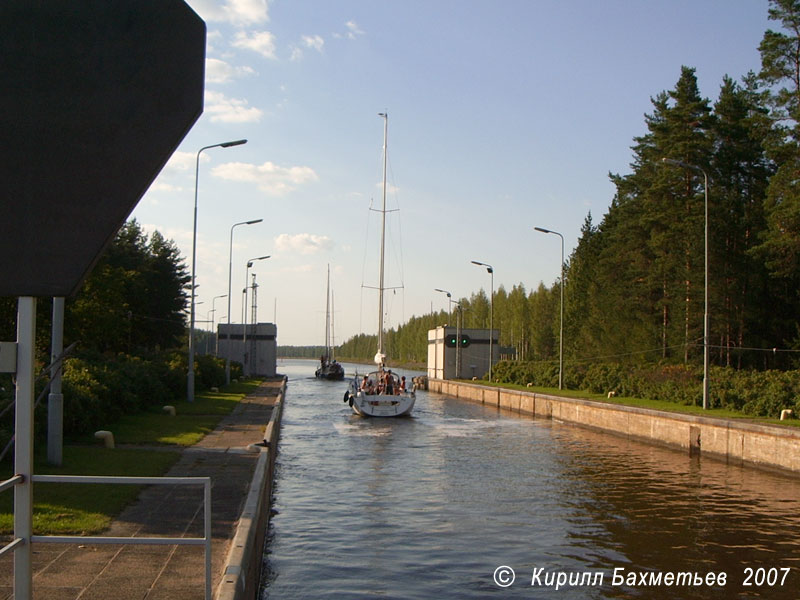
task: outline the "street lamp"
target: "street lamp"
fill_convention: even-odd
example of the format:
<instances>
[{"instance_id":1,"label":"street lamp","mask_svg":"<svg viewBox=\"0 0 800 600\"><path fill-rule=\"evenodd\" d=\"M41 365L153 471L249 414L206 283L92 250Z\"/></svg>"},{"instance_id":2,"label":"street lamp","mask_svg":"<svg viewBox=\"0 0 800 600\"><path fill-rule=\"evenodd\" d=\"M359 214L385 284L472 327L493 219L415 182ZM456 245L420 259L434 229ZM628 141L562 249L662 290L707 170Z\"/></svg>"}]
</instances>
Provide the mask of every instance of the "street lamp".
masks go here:
<instances>
[{"instance_id":1,"label":"street lamp","mask_svg":"<svg viewBox=\"0 0 800 600\"><path fill-rule=\"evenodd\" d=\"M435 291L446 294L448 300L449 320L452 320L452 300L451 293L448 291L441 289L436 288L434 291Z\"/></svg>"},{"instance_id":2,"label":"street lamp","mask_svg":"<svg viewBox=\"0 0 800 600\"><path fill-rule=\"evenodd\" d=\"M250 225L259 223L263 221L263 219L256 219L243 222L239 222L232 225L230 232L229 255L229 274L228 297L228 313L227 317L228 331L228 342L226 356L226 366L225 370L226 376L226 384L230 384L230 357L232 348L231 339L231 335L232 335L230 327L231 319L231 301L232 263L232 251L234 230L237 226L244 225Z\"/></svg>"},{"instance_id":3,"label":"street lamp","mask_svg":"<svg viewBox=\"0 0 800 600\"><path fill-rule=\"evenodd\" d=\"M563 389L563 320L564 298L564 287L565 283L564 278L564 239L562 234L558 232L538 227L534 227L535 230L546 234L551 234L558 235L561 239L561 276L560 289L561 293L560 306L560 318L559 363L559 389Z\"/></svg>"},{"instance_id":4,"label":"street lamp","mask_svg":"<svg viewBox=\"0 0 800 600\"><path fill-rule=\"evenodd\" d=\"M456 305L459 311L459 315L457 316L456 329L456 379L460 378L461 374L460 361L461 333L460 324L461 304L456 301ZM436 288L435 291L446 294L449 304L449 320L452 321L452 300L452 296L450 292L442 289Z\"/></svg>"},{"instance_id":5,"label":"street lamp","mask_svg":"<svg viewBox=\"0 0 800 600\"><path fill-rule=\"evenodd\" d=\"M215 350L214 355L217 356L218 352L218 336L215 330L215 300L220 298L224 298L228 297L227 293L226 295L222 295L216 296L212 299L212 308L211 312L212 316L212 333L215 338Z\"/></svg>"},{"instance_id":6,"label":"street lamp","mask_svg":"<svg viewBox=\"0 0 800 600\"><path fill-rule=\"evenodd\" d=\"M487 271L490 275L491 283L490 308L490 333L489 348L490 352L489 357L489 382L493 381L492 380L493 346L493 268L491 265L474 260L470 263L480 266L486 267Z\"/></svg>"},{"instance_id":7,"label":"street lamp","mask_svg":"<svg viewBox=\"0 0 800 600\"><path fill-rule=\"evenodd\" d=\"M702 406L704 410L708 408L709 378L709 299L708 293L709 275L709 263L708 258L709 254L708 207L708 190L709 188L707 172L698 166L681 161L664 157L662 160L663 163L697 171L703 174L704 180L704 321L703 344L703 379Z\"/></svg>"},{"instance_id":8,"label":"street lamp","mask_svg":"<svg viewBox=\"0 0 800 600\"><path fill-rule=\"evenodd\" d=\"M249 259L246 264L246 272L243 305L243 369L245 369L244 374L249 376L249 370L246 369L247 365L247 327L246 329L247 321L247 294L249 274L249 270L255 261L269 259L270 255Z\"/></svg>"},{"instance_id":9,"label":"street lamp","mask_svg":"<svg viewBox=\"0 0 800 600\"><path fill-rule=\"evenodd\" d=\"M192 255L191 292L189 342L188 364L187 389L187 401L194 402L195 379L194 364L194 333L195 311L195 295L196 263L197 221L199 166L200 154L205 150L212 148L219 147L226 148L247 143L247 139L241 139L202 147L197 153L196 160L196 170L194 204Z\"/></svg>"}]
</instances>

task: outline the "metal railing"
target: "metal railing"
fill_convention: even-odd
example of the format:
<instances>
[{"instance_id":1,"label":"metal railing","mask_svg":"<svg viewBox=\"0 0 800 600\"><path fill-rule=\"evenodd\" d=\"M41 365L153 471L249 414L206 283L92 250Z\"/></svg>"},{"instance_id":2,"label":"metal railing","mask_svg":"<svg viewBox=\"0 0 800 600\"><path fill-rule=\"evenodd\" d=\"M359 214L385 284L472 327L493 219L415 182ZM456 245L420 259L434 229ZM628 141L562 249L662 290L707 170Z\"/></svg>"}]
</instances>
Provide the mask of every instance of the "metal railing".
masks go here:
<instances>
[{"instance_id":1,"label":"metal railing","mask_svg":"<svg viewBox=\"0 0 800 600\"><path fill-rule=\"evenodd\" d=\"M0 483L0 492L4 491L11 488L15 485L24 481L24 477L21 475L15 475L10 478ZM1 548L0 549L0 556L1 556L10 551L23 542L22 538L16 538Z\"/></svg>"},{"instance_id":2,"label":"metal railing","mask_svg":"<svg viewBox=\"0 0 800 600\"><path fill-rule=\"evenodd\" d=\"M36 483L81 483L104 484L159 485L202 485L204 489L204 538L149 537L70 536L48 536L32 535L30 539L31 543L83 543L106 544L145 545L205 545L205 600L211 600L211 477L132 477L110 476L33 475L31 480ZM20 474L0 483L0 492L22 482L24 479ZM23 538L16 538L0 549L0 555L12 550L24 542Z\"/></svg>"}]
</instances>

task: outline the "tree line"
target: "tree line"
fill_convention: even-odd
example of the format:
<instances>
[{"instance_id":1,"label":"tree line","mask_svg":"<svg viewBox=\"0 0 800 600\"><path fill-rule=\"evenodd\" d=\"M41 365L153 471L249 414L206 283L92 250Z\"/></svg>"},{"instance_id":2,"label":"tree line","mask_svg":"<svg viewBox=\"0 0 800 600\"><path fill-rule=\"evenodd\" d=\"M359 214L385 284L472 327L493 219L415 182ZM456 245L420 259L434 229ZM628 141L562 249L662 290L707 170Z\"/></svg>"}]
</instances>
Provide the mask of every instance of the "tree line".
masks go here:
<instances>
[{"instance_id":1,"label":"tree line","mask_svg":"<svg viewBox=\"0 0 800 600\"><path fill-rule=\"evenodd\" d=\"M507 290L501 285L494 295L493 326L500 330L500 345L512 348L517 359L538 361L558 359L560 292L564 285L564 356L571 361L654 362L689 365L702 360L705 283L706 193L708 198L708 254L709 342L712 364L736 368L790 368L798 365L800 338L800 106L800 0L770 0L769 18L782 26L779 31L767 30L759 46L762 64L760 73L748 73L738 81L724 76L715 102L701 96L694 67L682 66L674 88L651 97L652 112L645 116L647 133L634 139L630 174L608 174L616 189L608 210L599 222L587 214L578 243L564 265L564 279L527 291L522 283ZM425 361L427 340L423 330L455 320L439 314L415 317L388 334L396 358ZM489 328L489 297L482 289L459 302L463 309L463 326ZM343 344L339 354L366 357L374 354L374 343L368 350L367 336L358 336Z\"/></svg>"},{"instance_id":2,"label":"tree line","mask_svg":"<svg viewBox=\"0 0 800 600\"><path fill-rule=\"evenodd\" d=\"M184 398L186 389L187 347L186 309L190 277L175 242L166 239L157 231L147 236L136 220L123 225L76 295L65 301L64 346L77 345L63 365L64 431L66 436L80 435L112 422L121 415L136 412ZM52 301L43 297L37 304L36 365L41 370L49 364L52 320ZM223 363L211 356L196 356L197 389L221 385L225 379ZM0 298L0 339L11 340L16 338L16 298ZM10 376L0 374L0 410L13 403L14 387ZM13 411L6 411L0 420L0 449L13 434ZM46 421L46 402L36 408L36 432L42 435ZM37 392L44 388L47 378L38 379ZM240 375L240 365L233 365L233 377Z\"/></svg>"}]
</instances>

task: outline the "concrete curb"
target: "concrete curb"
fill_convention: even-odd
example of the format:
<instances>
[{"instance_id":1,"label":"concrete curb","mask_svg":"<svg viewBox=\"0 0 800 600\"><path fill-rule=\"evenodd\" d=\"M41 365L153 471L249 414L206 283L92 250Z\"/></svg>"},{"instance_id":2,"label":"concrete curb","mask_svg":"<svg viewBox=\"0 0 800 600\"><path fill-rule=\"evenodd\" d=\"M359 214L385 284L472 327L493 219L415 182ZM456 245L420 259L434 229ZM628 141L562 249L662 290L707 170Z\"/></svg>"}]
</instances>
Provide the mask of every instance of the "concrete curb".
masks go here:
<instances>
[{"instance_id":1,"label":"concrete curb","mask_svg":"<svg viewBox=\"0 0 800 600\"><path fill-rule=\"evenodd\" d=\"M268 523L271 504L272 481L286 387L285 377L264 433L263 445L253 444L247 448L260 453L236 530L230 548L221 580L214 595L215 600L252 600L257 597L259 586L262 551Z\"/></svg>"}]
</instances>

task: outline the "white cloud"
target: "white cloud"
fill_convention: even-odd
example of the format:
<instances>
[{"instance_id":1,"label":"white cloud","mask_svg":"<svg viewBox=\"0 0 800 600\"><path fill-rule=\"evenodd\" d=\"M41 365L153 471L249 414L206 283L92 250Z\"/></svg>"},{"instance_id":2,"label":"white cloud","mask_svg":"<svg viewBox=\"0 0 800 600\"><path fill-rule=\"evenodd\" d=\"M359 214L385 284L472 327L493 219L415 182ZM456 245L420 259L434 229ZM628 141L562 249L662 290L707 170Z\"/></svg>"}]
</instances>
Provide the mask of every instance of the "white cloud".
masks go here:
<instances>
[{"instance_id":1,"label":"white cloud","mask_svg":"<svg viewBox=\"0 0 800 600\"><path fill-rule=\"evenodd\" d=\"M206 83L225 83L235 78L254 74L256 72L251 68L246 66L240 67L235 67L222 60L211 58L206 58Z\"/></svg>"},{"instance_id":2,"label":"white cloud","mask_svg":"<svg viewBox=\"0 0 800 600\"><path fill-rule=\"evenodd\" d=\"M358 36L366 34L354 21L348 21L345 25L348 31L346 35L350 39L354 39Z\"/></svg>"},{"instance_id":3,"label":"white cloud","mask_svg":"<svg viewBox=\"0 0 800 600\"><path fill-rule=\"evenodd\" d=\"M173 185L168 183L164 183L156 181L150 188L150 191L173 192L180 192L185 189L182 187Z\"/></svg>"},{"instance_id":4,"label":"white cloud","mask_svg":"<svg viewBox=\"0 0 800 600\"><path fill-rule=\"evenodd\" d=\"M302 274L314 272L317 270L313 265L307 264L302 264L304 265L282 267L280 270L281 273Z\"/></svg>"},{"instance_id":5,"label":"white cloud","mask_svg":"<svg viewBox=\"0 0 800 600\"><path fill-rule=\"evenodd\" d=\"M303 52L302 49L296 46L292 45L291 48L290 60L294 62L301 60L303 56Z\"/></svg>"},{"instance_id":6,"label":"white cloud","mask_svg":"<svg viewBox=\"0 0 800 600\"><path fill-rule=\"evenodd\" d=\"M306 233L292 235L288 234L281 234L275 238L275 247L277 252L299 253L305 255L315 254L321 251L333 249L334 242L327 236L322 236Z\"/></svg>"},{"instance_id":7,"label":"white cloud","mask_svg":"<svg viewBox=\"0 0 800 600\"><path fill-rule=\"evenodd\" d=\"M206 48L207 54L213 52L215 49L215 43L224 41L223 34L218 30L213 31L208 31L206 38Z\"/></svg>"},{"instance_id":8,"label":"white cloud","mask_svg":"<svg viewBox=\"0 0 800 600\"><path fill-rule=\"evenodd\" d=\"M309 166L281 167L270 162L266 162L261 165L237 162L220 164L212 170L212 175L225 179L235 181L255 183L259 189L271 195L283 195L294 190L297 186L318 180L318 176Z\"/></svg>"},{"instance_id":9,"label":"white cloud","mask_svg":"<svg viewBox=\"0 0 800 600\"><path fill-rule=\"evenodd\" d=\"M210 115L211 122L239 123L258 122L263 114L263 111L255 107L249 107L247 100L241 99L229 98L219 92L206 90L205 97L205 112Z\"/></svg>"},{"instance_id":10,"label":"white cloud","mask_svg":"<svg viewBox=\"0 0 800 600\"><path fill-rule=\"evenodd\" d=\"M306 35L302 36L302 40L306 47L313 48L319 52L323 52L322 51L324 44L324 40L321 36L317 35L311 36Z\"/></svg>"},{"instance_id":11,"label":"white cloud","mask_svg":"<svg viewBox=\"0 0 800 600\"><path fill-rule=\"evenodd\" d=\"M196 163L196 153L179 151L175 151L172 155L162 171L181 171L194 170ZM205 155L201 155L200 161L210 160Z\"/></svg>"},{"instance_id":12,"label":"white cloud","mask_svg":"<svg viewBox=\"0 0 800 600\"><path fill-rule=\"evenodd\" d=\"M261 31L249 33L242 31L236 33L232 46L237 48L246 49L256 52L267 58L272 59L276 59L275 51L276 51L274 35L268 31Z\"/></svg>"},{"instance_id":13,"label":"white cloud","mask_svg":"<svg viewBox=\"0 0 800 600\"><path fill-rule=\"evenodd\" d=\"M267 0L226 0L222 3L218 0L190 0L191 7L206 21L226 22L238 25L251 25L269 21L268 6Z\"/></svg>"}]
</instances>

